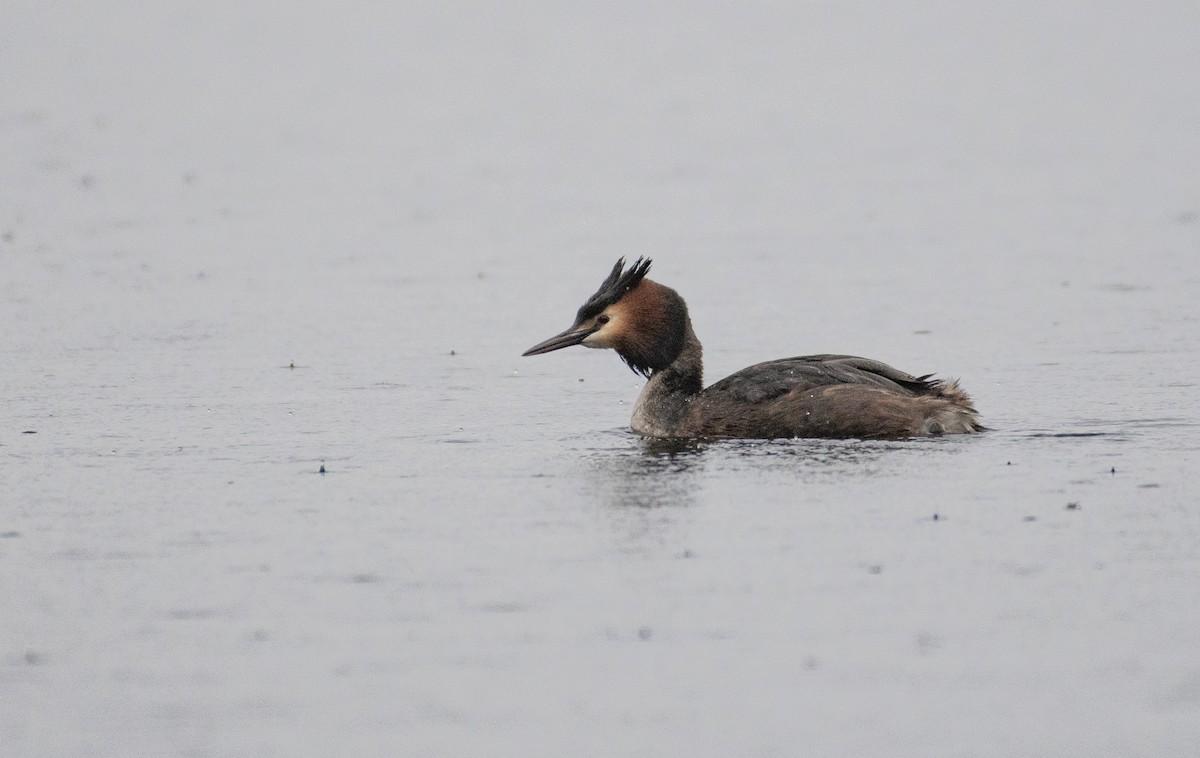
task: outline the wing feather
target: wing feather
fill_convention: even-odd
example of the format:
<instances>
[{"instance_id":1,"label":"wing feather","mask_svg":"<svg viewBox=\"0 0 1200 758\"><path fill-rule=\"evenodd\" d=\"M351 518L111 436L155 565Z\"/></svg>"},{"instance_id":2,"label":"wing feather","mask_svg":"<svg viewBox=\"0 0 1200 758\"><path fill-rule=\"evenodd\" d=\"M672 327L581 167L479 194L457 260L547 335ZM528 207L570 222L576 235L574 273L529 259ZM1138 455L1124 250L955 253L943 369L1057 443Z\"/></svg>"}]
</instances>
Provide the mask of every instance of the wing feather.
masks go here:
<instances>
[{"instance_id":1,"label":"wing feather","mask_svg":"<svg viewBox=\"0 0 1200 758\"><path fill-rule=\"evenodd\" d=\"M793 391L800 391L837 384L857 384L878 387L908 396L936 394L937 382L930 380L932 375L914 376L878 361L854 356L822 354L788 358L759 363L736 372L707 388L704 394L723 394L735 400L753 403L764 402Z\"/></svg>"}]
</instances>

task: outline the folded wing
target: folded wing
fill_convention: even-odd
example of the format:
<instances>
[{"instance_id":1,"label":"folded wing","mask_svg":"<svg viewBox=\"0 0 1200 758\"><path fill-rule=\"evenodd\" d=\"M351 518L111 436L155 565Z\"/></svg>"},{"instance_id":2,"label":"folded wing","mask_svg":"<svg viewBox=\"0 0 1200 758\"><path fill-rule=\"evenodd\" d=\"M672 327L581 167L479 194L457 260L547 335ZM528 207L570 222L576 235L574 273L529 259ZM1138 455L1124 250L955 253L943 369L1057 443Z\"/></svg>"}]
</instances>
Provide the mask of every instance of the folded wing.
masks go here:
<instances>
[{"instance_id":1,"label":"folded wing","mask_svg":"<svg viewBox=\"0 0 1200 758\"><path fill-rule=\"evenodd\" d=\"M793 391L801 391L837 384L856 384L876 387L909 397L937 394L940 383L930 379L932 375L914 376L878 361L854 356L823 354L788 358L756 364L735 373L710 386L704 393L727 395L730 399L752 403L762 403Z\"/></svg>"}]
</instances>

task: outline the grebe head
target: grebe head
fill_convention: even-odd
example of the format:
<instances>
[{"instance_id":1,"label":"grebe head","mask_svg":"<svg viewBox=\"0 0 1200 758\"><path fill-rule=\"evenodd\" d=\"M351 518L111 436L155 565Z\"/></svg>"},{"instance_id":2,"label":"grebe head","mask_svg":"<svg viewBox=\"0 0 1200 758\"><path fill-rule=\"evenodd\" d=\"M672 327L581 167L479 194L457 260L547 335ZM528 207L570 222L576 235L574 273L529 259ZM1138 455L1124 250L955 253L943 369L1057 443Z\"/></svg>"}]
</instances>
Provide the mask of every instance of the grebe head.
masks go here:
<instances>
[{"instance_id":1,"label":"grebe head","mask_svg":"<svg viewBox=\"0 0 1200 758\"><path fill-rule=\"evenodd\" d=\"M593 348L613 348L635 373L647 376L654 370L666 368L682 350L688 327L687 307L683 300L674 290L645 278L652 260L640 258L626 271L621 257L597 291L578 310L575 321L567 330L536 345L525 352L524 356L536 355L579 344Z\"/></svg>"}]
</instances>

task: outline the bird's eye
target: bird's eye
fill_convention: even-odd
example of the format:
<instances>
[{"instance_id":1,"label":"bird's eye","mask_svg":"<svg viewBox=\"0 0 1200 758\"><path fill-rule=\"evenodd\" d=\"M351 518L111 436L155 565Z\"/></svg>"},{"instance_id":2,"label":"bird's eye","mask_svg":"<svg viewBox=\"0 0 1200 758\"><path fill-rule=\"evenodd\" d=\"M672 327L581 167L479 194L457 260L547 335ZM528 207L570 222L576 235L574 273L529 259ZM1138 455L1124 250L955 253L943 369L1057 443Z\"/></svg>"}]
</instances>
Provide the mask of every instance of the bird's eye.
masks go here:
<instances>
[{"instance_id":1,"label":"bird's eye","mask_svg":"<svg viewBox=\"0 0 1200 758\"><path fill-rule=\"evenodd\" d=\"M605 325L610 321L610 317L605 314L601 314L596 318L596 323L600 325Z\"/></svg>"}]
</instances>

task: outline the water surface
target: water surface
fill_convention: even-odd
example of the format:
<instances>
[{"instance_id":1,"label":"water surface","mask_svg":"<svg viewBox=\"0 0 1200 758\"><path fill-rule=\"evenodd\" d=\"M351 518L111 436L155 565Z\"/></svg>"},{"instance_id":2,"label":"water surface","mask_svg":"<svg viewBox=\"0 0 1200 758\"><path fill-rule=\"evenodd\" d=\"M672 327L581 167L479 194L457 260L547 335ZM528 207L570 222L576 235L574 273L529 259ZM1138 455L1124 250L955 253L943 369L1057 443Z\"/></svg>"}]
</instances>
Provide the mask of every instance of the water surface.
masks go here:
<instances>
[{"instance_id":1,"label":"water surface","mask_svg":"<svg viewBox=\"0 0 1200 758\"><path fill-rule=\"evenodd\" d=\"M6 756L679 755L1182 756L1200 741L1200 510L1196 502L1200 264L1200 101L1195 96L1200 16L1189 2L1086 10L1067 3L1010 3L992 10L929 1L905 8L853 3L701 10L693 5L430 9L161 4L9 3L0 16L5 95L0 110L0 389L0 751ZM654 257L653 275L687 297L712 381L758 360L822 351L868 355L912 372L961 377L993 431L977 436L902 442L819 441L650 443L626 428L640 382L613 355L579 349L520 359L522 350L563 328L619 255Z\"/></svg>"}]
</instances>

